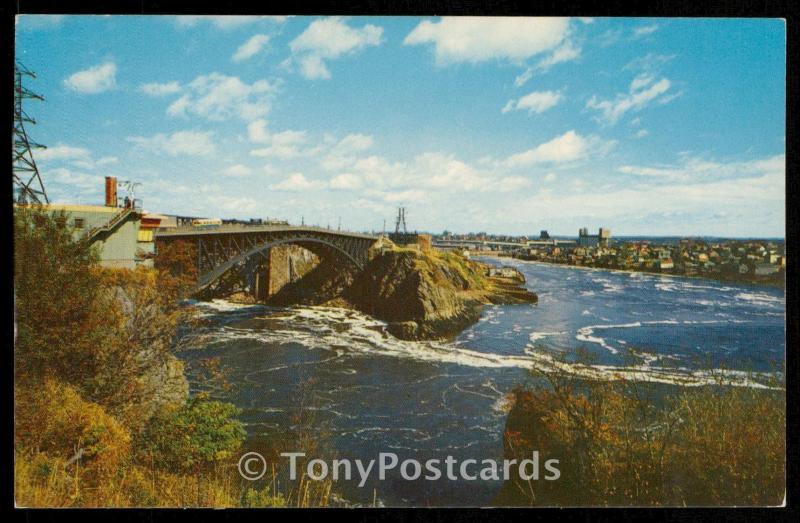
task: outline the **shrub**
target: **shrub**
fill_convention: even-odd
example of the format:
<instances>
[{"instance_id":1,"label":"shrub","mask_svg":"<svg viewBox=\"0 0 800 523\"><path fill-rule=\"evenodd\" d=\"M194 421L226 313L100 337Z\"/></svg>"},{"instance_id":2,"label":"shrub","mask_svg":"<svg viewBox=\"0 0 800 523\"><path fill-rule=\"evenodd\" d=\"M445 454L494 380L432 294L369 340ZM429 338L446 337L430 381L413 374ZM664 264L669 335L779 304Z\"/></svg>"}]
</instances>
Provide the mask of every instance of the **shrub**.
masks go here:
<instances>
[{"instance_id":1,"label":"shrub","mask_svg":"<svg viewBox=\"0 0 800 523\"><path fill-rule=\"evenodd\" d=\"M234 452L239 449L246 433L241 422L235 418L241 411L231 404L209 400L201 395L178 407L168 406L162 409L151 418L141 439L144 448L155 453L158 465L173 471L193 471L197 472L209 469L212 465L232 457Z\"/></svg>"}]
</instances>

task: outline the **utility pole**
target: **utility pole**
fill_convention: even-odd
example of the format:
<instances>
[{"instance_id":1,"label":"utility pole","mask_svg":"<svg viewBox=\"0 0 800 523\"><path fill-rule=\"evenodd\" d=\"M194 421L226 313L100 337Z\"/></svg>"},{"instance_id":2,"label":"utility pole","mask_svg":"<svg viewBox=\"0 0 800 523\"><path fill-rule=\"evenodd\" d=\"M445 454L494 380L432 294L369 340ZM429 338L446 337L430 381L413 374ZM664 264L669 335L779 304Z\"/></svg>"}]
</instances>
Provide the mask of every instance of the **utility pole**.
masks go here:
<instances>
[{"instance_id":1,"label":"utility pole","mask_svg":"<svg viewBox=\"0 0 800 523\"><path fill-rule=\"evenodd\" d=\"M15 62L15 94L13 140L13 179L14 201L20 204L26 204L31 203L40 204L49 202L40 174L32 153L32 149L46 147L29 139L24 123L35 125L35 121L24 110L22 105L23 99L30 99L44 101L43 97L25 88L22 81L23 76L36 79L35 74L24 67L20 62Z\"/></svg>"}]
</instances>

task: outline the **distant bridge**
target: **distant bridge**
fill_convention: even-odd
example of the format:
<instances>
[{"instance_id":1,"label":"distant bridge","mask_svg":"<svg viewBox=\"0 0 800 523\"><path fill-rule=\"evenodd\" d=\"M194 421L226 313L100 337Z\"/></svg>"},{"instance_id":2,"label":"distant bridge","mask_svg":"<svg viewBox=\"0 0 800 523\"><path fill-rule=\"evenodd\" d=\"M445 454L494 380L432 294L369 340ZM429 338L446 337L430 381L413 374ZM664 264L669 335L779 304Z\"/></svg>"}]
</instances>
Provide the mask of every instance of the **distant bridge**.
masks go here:
<instances>
[{"instance_id":1,"label":"distant bridge","mask_svg":"<svg viewBox=\"0 0 800 523\"><path fill-rule=\"evenodd\" d=\"M197 227L179 227L175 229L156 231L155 242L168 244L177 241L188 241L194 245L196 250L198 275L197 292L205 290L232 269L260 259L268 262L270 248L280 245L293 244L301 246L323 258L338 257L350 261L357 269L362 269L369 259L369 250L380 237L365 234L314 227L279 225L240 225L236 224L205 228Z\"/></svg>"},{"instance_id":2,"label":"distant bridge","mask_svg":"<svg viewBox=\"0 0 800 523\"><path fill-rule=\"evenodd\" d=\"M484 248L489 248L503 250L513 250L524 249L532 247L567 245L575 245L575 240L556 239L552 238L545 240L529 240L525 242L514 242L490 240L471 240L467 239L459 240L437 240L432 243L434 247L449 249L458 248L475 248L479 249Z\"/></svg>"}]
</instances>

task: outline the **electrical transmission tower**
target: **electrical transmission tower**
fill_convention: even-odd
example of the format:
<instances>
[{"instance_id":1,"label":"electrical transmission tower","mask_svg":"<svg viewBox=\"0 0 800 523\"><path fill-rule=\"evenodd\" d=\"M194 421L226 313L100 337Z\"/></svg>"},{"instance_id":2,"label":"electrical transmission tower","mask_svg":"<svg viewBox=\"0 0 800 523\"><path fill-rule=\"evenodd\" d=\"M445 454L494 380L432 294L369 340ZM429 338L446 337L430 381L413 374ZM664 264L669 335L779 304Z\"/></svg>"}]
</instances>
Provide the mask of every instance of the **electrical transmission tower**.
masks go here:
<instances>
[{"instance_id":1,"label":"electrical transmission tower","mask_svg":"<svg viewBox=\"0 0 800 523\"><path fill-rule=\"evenodd\" d=\"M405 207L398 207L398 214L396 219L396 223L395 234L399 237L400 234L407 235L407 231L405 217Z\"/></svg>"},{"instance_id":2,"label":"electrical transmission tower","mask_svg":"<svg viewBox=\"0 0 800 523\"><path fill-rule=\"evenodd\" d=\"M32 149L45 147L29 139L25 127L26 123L33 124L37 123L23 110L23 99L30 99L44 101L43 97L27 89L23 84L23 77L36 78L35 74L27 69L21 63L15 62L15 91L13 157L13 179L14 201L20 204L40 204L49 202L40 174L32 153Z\"/></svg>"}]
</instances>

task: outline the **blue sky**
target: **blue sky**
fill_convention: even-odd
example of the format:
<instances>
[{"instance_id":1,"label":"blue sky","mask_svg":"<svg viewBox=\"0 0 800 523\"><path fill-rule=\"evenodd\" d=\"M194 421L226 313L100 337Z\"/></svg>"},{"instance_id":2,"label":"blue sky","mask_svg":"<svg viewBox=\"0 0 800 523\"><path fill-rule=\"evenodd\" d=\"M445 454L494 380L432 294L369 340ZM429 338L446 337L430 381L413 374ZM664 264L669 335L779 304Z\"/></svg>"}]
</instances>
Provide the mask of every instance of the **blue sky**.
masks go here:
<instances>
[{"instance_id":1,"label":"blue sky","mask_svg":"<svg viewBox=\"0 0 800 523\"><path fill-rule=\"evenodd\" d=\"M384 219L391 225L398 205L405 205L410 229L531 234L547 228L551 233L575 235L579 227L611 227L613 234L784 236L785 25L782 20L713 19L588 19L498 18L29 16L17 18L17 58L39 76L28 85L47 99L26 106L37 122L29 134L49 148L35 155L52 201L101 204L104 175L141 182L136 195L149 211L218 217L274 217L351 229L380 231Z\"/></svg>"}]
</instances>

